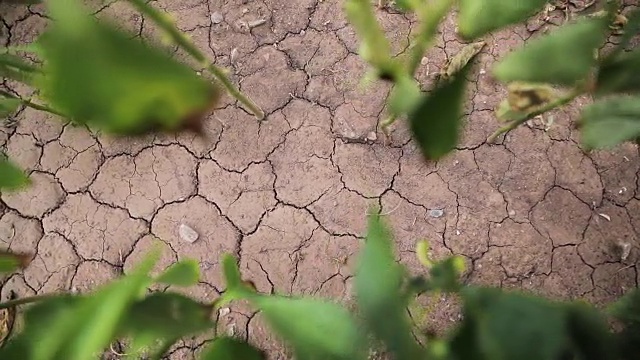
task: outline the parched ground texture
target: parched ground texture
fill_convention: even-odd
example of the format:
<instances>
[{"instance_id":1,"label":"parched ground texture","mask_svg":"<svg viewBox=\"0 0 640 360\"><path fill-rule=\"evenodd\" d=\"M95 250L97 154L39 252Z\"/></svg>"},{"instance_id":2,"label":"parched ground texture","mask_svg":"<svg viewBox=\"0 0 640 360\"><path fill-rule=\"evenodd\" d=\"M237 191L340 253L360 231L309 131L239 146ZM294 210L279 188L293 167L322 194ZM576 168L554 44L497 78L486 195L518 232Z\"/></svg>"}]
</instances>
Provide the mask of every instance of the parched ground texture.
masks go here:
<instances>
[{"instance_id":1,"label":"parched ground texture","mask_svg":"<svg viewBox=\"0 0 640 360\"><path fill-rule=\"evenodd\" d=\"M21 192L0 195L0 247L36 254L29 268L4 280L2 297L14 291L21 296L62 291L87 291L131 269L159 239L165 251L158 271L181 258L198 259L203 275L200 285L183 291L209 301L223 291L219 261L223 252L238 255L244 276L253 280L260 291L324 296L347 302L351 299L352 264L362 240L368 208L379 204L394 230L399 260L416 273L424 272L415 258L416 241L428 238L434 259L456 254L468 259L466 278L470 283L519 288L561 299L583 298L601 306L637 286L640 224L640 157L636 145L626 144L612 151L583 152L579 146L579 135L572 125L587 99L518 128L495 145L484 140L497 128L492 109L505 95L504 87L491 80L490 69L496 60L534 35L524 25L490 35L470 83L467 126L457 151L441 162L425 163L402 122L395 124L392 143L386 145L378 128L389 86L378 82L363 87L360 81L367 68L357 54L357 38L345 19L341 0L156 0L153 4L168 11L208 56L231 70L234 81L268 113L266 122L258 122L227 97L205 124L206 137L184 134L118 140L71 126L28 108L17 115L15 127L0 128L0 145L13 160L32 173L33 186ZM218 331L244 337L266 349L273 358L286 358L286 353L253 310L240 306L220 313ZM2 43L16 45L31 42L48 22L44 8L2 6ZM427 89L444 63L464 45L456 38L454 16L445 20L436 46L423 60L417 76ZM149 22L121 1L94 8L99 16L113 16L145 41L157 32ZM389 35L396 55L404 52L415 24L411 17L391 11L378 11L378 17ZM436 305L430 317L434 327L445 328L458 319L454 302L441 298L424 300ZM190 359L211 336L184 340L171 351L170 359ZM188 244L177 233L181 223L198 231L200 240ZM7 81L4 85L21 94L29 90ZM253 28L255 19L267 21Z\"/></svg>"}]
</instances>

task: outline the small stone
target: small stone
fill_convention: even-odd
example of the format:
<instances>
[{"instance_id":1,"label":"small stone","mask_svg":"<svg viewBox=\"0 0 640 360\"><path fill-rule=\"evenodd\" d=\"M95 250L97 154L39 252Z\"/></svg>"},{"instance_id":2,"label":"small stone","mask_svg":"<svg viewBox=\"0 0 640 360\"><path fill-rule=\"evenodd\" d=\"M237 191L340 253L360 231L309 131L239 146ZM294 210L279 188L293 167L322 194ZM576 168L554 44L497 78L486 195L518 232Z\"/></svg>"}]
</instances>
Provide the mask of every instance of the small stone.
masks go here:
<instances>
[{"instance_id":1,"label":"small stone","mask_svg":"<svg viewBox=\"0 0 640 360\"><path fill-rule=\"evenodd\" d=\"M223 317L229 314L230 313L230 309L228 307L224 307L219 310L219 313L220 317Z\"/></svg>"},{"instance_id":2,"label":"small stone","mask_svg":"<svg viewBox=\"0 0 640 360\"><path fill-rule=\"evenodd\" d=\"M225 20L224 19L223 15L219 12L215 12L210 15L211 21L214 24L218 24Z\"/></svg>"},{"instance_id":3,"label":"small stone","mask_svg":"<svg viewBox=\"0 0 640 360\"><path fill-rule=\"evenodd\" d=\"M625 261L628 257L630 254L631 248L631 244L627 242L622 242L618 244L620 249L620 259L621 261Z\"/></svg>"},{"instance_id":4,"label":"small stone","mask_svg":"<svg viewBox=\"0 0 640 360\"><path fill-rule=\"evenodd\" d=\"M372 131L367 134L367 140L372 141L372 142L377 140L377 135L375 131Z\"/></svg>"},{"instance_id":5,"label":"small stone","mask_svg":"<svg viewBox=\"0 0 640 360\"><path fill-rule=\"evenodd\" d=\"M458 230L456 230L456 235L460 235L462 233Z\"/></svg>"},{"instance_id":6,"label":"small stone","mask_svg":"<svg viewBox=\"0 0 640 360\"><path fill-rule=\"evenodd\" d=\"M193 243L198 240L199 236L199 234L192 228L185 224L180 224L178 231L179 233L180 238L184 241L189 243Z\"/></svg>"},{"instance_id":7,"label":"small stone","mask_svg":"<svg viewBox=\"0 0 640 360\"><path fill-rule=\"evenodd\" d=\"M237 59L238 55L238 51L237 48L233 48L231 51L230 56L230 61L231 63L235 63Z\"/></svg>"},{"instance_id":8,"label":"small stone","mask_svg":"<svg viewBox=\"0 0 640 360\"><path fill-rule=\"evenodd\" d=\"M423 57L421 60L421 65L423 65L423 66L428 64L429 61L427 57Z\"/></svg>"},{"instance_id":9,"label":"small stone","mask_svg":"<svg viewBox=\"0 0 640 360\"><path fill-rule=\"evenodd\" d=\"M509 211L508 215L511 216L511 217L516 215L516 214L515 210L510 210L512 211Z\"/></svg>"},{"instance_id":10,"label":"small stone","mask_svg":"<svg viewBox=\"0 0 640 360\"><path fill-rule=\"evenodd\" d=\"M435 218L439 218L443 216L444 214L444 210L440 209L432 209L431 211L430 209L428 213L430 217Z\"/></svg>"}]
</instances>

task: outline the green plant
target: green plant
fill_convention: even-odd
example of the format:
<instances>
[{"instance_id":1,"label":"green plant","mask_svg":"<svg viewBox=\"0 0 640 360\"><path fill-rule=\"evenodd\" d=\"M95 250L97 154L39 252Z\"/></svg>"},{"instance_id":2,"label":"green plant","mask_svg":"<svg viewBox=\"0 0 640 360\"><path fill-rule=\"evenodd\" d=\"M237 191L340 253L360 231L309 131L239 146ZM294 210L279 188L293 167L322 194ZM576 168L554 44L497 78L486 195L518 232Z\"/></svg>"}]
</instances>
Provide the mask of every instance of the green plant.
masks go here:
<instances>
[{"instance_id":1,"label":"green plant","mask_svg":"<svg viewBox=\"0 0 640 360\"><path fill-rule=\"evenodd\" d=\"M27 47L0 49L0 76L29 85L36 90L38 95L46 104L30 99L24 99L4 90L0 90L0 117L10 116L22 105L61 116L78 125L84 125L117 134L137 134L153 131L172 131L189 130L200 132L203 119L214 108L223 88L238 100L260 120L265 116L262 110L238 90L225 75L225 71L210 61L173 23L168 16L141 0L128 0L134 7L157 25L171 42L176 44L194 59L211 77L199 76L196 71L175 59L165 52L132 36L107 21L99 21L74 0L52 0L47 2L52 23L44 34L34 43ZM26 177L3 156L0 160L0 189L12 189L26 183ZM35 54L41 65L16 55L24 50Z\"/></svg>"},{"instance_id":2,"label":"green plant","mask_svg":"<svg viewBox=\"0 0 640 360\"><path fill-rule=\"evenodd\" d=\"M603 313L582 302L555 302L517 292L511 292L498 289L463 285L458 279L465 266L461 258L453 257L440 261L428 260L426 243L421 243L418 248L419 257L429 270L428 276L411 276L404 267L395 261L391 235L378 214L369 217L369 228L356 270L355 283L356 306L355 313L329 300L264 294L257 292L250 281L243 279L234 258L228 255L223 258L223 270L227 286L221 297L202 303L173 292L147 292L147 288L154 282L179 286L195 285L199 280L198 264L191 261L177 262L155 279L148 275L158 254L153 254L132 273L88 294L76 295L45 295L13 300L0 304L0 309L12 309L29 304L24 313L24 327L0 349L0 359L95 359L116 340L125 340L129 345L126 351L130 355L144 352L153 359L160 359L170 346L183 336L215 331L211 313L233 301L244 300L260 311L275 333L291 347L297 359L366 359L373 344L382 344L392 358L400 360L431 359L635 359L640 349L637 340L640 333L640 290L631 291ZM437 296L442 292L456 294L462 301L463 318L450 333L440 337L417 331L408 316L407 307L416 296ZM200 359L243 360L264 358L262 351L237 339L223 336L213 340L200 355ZM4 253L0 255L0 271L11 271L23 263L12 254ZM619 331L610 331L606 318L619 321ZM416 336L426 345L419 345Z\"/></svg>"},{"instance_id":3,"label":"green plant","mask_svg":"<svg viewBox=\"0 0 640 360\"><path fill-rule=\"evenodd\" d=\"M594 96L595 103L584 108L579 125L582 130L582 140L586 149L608 147L640 137L640 99L635 94L640 88L640 48L626 52L633 37L640 33L640 10L635 10L628 19L619 13L620 1L610 0L604 10L564 25L549 34L528 42L524 47L509 54L496 65L492 72L495 78L508 85L509 95L496 110L497 119L505 124L486 140L490 142L530 119L571 102L580 95ZM388 117L380 123L383 132L388 135L388 127L400 116L407 116L415 139L427 159L438 159L455 148L460 130L464 122L461 110L464 101L465 77L472 66L470 62L482 47L482 43L471 43L441 71L440 81L426 94L422 93L414 75L422 57L433 44L439 23L453 6L457 4L459 33L464 39L475 41L488 33L525 20L547 4L546 0L516 1L488 0L396 0L396 5L400 10L414 12L419 22L418 30L404 56L397 58L391 57L387 40L375 18L373 7L369 0L347 0L346 7L348 18L362 39L359 55L372 66L376 77L393 83L394 87L388 98ZM601 50L607 37L624 24L624 33L615 49L607 53ZM384 6L388 1L380 1L379 5Z\"/></svg>"}]
</instances>

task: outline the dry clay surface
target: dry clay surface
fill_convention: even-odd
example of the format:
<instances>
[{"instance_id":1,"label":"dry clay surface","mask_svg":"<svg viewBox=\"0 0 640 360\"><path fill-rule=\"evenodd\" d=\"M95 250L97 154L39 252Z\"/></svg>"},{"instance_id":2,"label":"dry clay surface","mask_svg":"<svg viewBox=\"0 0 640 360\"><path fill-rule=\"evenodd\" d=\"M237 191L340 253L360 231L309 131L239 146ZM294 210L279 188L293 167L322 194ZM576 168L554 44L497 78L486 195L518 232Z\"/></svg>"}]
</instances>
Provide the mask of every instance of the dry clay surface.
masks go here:
<instances>
[{"instance_id":1,"label":"dry clay surface","mask_svg":"<svg viewBox=\"0 0 640 360\"><path fill-rule=\"evenodd\" d=\"M484 142L497 125L492 112L506 91L489 76L492 63L534 35L518 27L489 36L470 84L467 126L457 152L439 162L426 164L401 121L394 126L392 143L386 145L377 126L390 86L380 83L361 85L367 67L357 55L357 38L345 19L339 0L209 0L158 0L155 5L173 14L178 24L214 60L230 69L235 82L269 114L266 121L258 122L227 97L206 121L204 137L186 134L117 139L89 132L28 108L15 118L16 125L0 130L0 145L15 162L32 173L33 186L24 191L0 195L0 245L13 251L36 253L30 267L4 281L2 297L14 291L21 296L63 291L84 292L129 271L159 239L165 252L157 271L180 259L198 259L203 276L200 285L181 291L212 301L223 289L219 259L224 252L238 255L244 276L253 280L260 291L323 296L350 303L354 260L361 245L368 209L378 204L393 228L399 260L416 273L424 272L415 259L415 242L428 238L435 259L457 254L468 259L465 279L471 283L523 289L562 299L584 298L597 304L605 304L637 285L638 235L640 230L639 155L636 145L626 144L612 151L582 152L573 124L580 106L569 107L515 130L495 145ZM260 314L240 305L219 313L218 332L244 337L266 349L273 358L287 358L286 353L266 328ZM48 23L42 7L15 8L2 4L2 43L16 45L31 42ZM455 36L454 19L448 18L434 48L424 59L417 75L425 87L433 83L438 71L463 45ZM120 2L94 8L99 16L114 16L145 41L157 33L150 22ZM395 54L404 52L415 24L409 16L380 10L377 14L392 42ZM455 305L446 299L425 299L436 304L431 325L443 329L458 319ZM191 359L212 334L183 341L171 351L170 359ZM178 235L182 223L197 232L200 238L191 244ZM29 90L8 81L5 86L23 94Z\"/></svg>"}]
</instances>

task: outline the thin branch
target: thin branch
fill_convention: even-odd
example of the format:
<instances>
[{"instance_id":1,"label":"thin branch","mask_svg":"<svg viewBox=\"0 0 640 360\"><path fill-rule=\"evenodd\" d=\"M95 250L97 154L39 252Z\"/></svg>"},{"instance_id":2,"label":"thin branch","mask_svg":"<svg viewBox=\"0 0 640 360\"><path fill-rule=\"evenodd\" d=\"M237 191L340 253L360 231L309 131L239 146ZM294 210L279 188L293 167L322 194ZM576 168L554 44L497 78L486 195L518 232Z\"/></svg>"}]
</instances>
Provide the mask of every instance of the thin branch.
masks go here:
<instances>
[{"instance_id":1,"label":"thin branch","mask_svg":"<svg viewBox=\"0 0 640 360\"><path fill-rule=\"evenodd\" d=\"M67 117L66 115L56 110L44 105L37 104L25 99L23 99L15 95L3 90L0 90L0 96L11 98L18 100L24 105L40 111L44 111L55 115L63 117Z\"/></svg>"},{"instance_id":2,"label":"thin branch","mask_svg":"<svg viewBox=\"0 0 640 360\"><path fill-rule=\"evenodd\" d=\"M60 296L57 294L46 294L42 295L39 295L11 300L1 303L0 304L0 310L28 304L56 298Z\"/></svg>"},{"instance_id":3,"label":"thin branch","mask_svg":"<svg viewBox=\"0 0 640 360\"><path fill-rule=\"evenodd\" d=\"M250 99L245 95L231 82L222 69L214 64L209 63L205 55L191 42L187 36L176 27L171 19L165 14L148 4L143 0L130 0L128 1L142 13L150 18L177 44L204 67L223 85L227 92L239 101L245 106L261 121L264 117L264 112Z\"/></svg>"}]
</instances>

